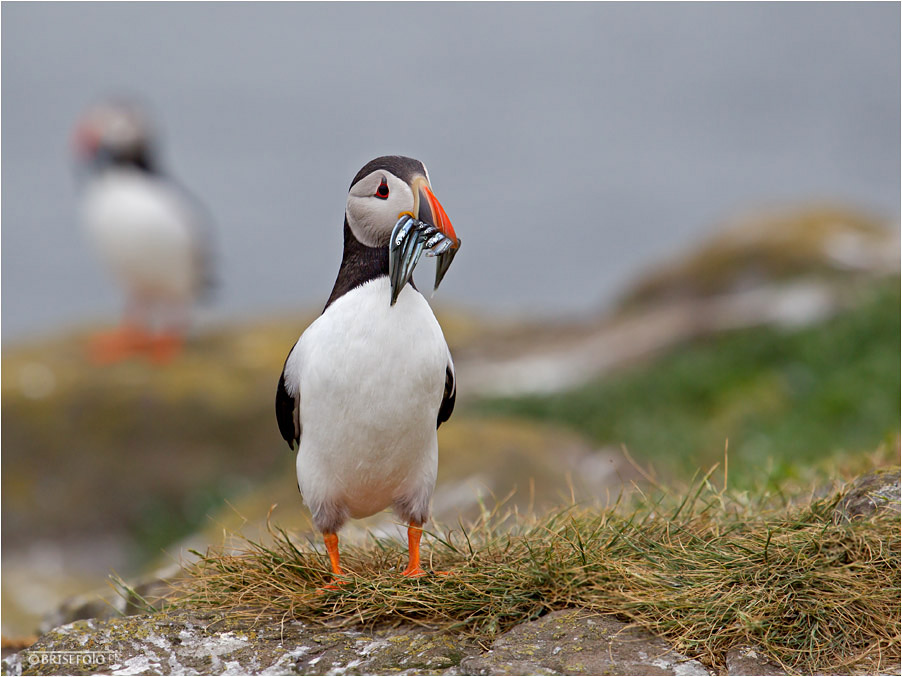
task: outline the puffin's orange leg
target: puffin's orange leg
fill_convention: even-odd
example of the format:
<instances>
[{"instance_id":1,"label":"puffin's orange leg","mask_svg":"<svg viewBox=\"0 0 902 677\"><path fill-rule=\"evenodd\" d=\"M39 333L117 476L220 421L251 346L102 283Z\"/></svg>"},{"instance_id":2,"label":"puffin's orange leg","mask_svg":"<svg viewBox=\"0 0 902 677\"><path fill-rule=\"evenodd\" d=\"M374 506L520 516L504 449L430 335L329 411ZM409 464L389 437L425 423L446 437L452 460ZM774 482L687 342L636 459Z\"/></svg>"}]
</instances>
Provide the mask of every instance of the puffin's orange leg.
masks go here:
<instances>
[{"instance_id":1,"label":"puffin's orange leg","mask_svg":"<svg viewBox=\"0 0 902 677\"><path fill-rule=\"evenodd\" d=\"M401 574L408 577L419 577L427 574L420 566L420 542L422 534L422 525L411 520L408 530L409 558L409 562L407 567Z\"/></svg>"},{"instance_id":2,"label":"puffin's orange leg","mask_svg":"<svg viewBox=\"0 0 902 677\"><path fill-rule=\"evenodd\" d=\"M340 558L338 546L338 536L334 533L324 533L324 541L330 561L333 574L339 576L344 573L340 566Z\"/></svg>"},{"instance_id":3,"label":"puffin's orange leg","mask_svg":"<svg viewBox=\"0 0 902 677\"><path fill-rule=\"evenodd\" d=\"M348 583L340 578L344 573L340 566L340 559L338 545L338 536L334 533L323 533L324 541L330 561L333 575L332 582L324 587L325 590L337 590L339 585Z\"/></svg>"}]
</instances>

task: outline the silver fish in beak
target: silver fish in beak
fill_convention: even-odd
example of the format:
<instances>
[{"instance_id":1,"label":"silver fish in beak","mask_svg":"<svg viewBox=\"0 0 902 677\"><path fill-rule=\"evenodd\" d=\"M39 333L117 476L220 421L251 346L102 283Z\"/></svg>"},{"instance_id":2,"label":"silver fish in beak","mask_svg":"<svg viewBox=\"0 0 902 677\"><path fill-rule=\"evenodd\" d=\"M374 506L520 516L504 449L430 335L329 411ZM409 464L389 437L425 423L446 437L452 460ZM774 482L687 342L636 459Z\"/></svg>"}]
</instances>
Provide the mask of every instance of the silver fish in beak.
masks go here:
<instances>
[{"instance_id":1,"label":"silver fish in beak","mask_svg":"<svg viewBox=\"0 0 902 677\"><path fill-rule=\"evenodd\" d=\"M400 292L410 279L421 256L425 249L427 257L436 257L436 270L434 290L438 288L460 246L460 240L457 236L445 211L434 195L426 179L418 176L412 186L414 193L414 212L417 216L407 212L402 213L392 232L389 247L389 275L391 287L391 305L394 305Z\"/></svg>"},{"instance_id":2,"label":"silver fish in beak","mask_svg":"<svg viewBox=\"0 0 902 677\"><path fill-rule=\"evenodd\" d=\"M401 217L393 229L389 246L389 275L391 287L391 305L394 305L400 292L410 279L421 256L426 249L426 256L437 258L434 290L437 289L460 245L460 239L455 242L439 231L436 227L418 220L405 213Z\"/></svg>"}]
</instances>

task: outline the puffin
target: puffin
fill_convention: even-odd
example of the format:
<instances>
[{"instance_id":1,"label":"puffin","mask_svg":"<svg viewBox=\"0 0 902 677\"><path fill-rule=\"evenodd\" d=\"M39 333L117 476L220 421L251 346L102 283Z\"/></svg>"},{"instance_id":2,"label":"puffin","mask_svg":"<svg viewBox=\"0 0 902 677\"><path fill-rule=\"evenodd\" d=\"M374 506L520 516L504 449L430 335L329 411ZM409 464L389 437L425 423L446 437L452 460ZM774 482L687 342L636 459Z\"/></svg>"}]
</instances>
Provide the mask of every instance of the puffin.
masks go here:
<instances>
[{"instance_id":1,"label":"puffin","mask_svg":"<svg viewBox=\"0 0 902 677\"><path fill-rule=\"evenodd\" d=\"M90 108L78 121L72 139L80 171L80 219L85 232L96 253L125 292L125 310L118 329L95 337L90 350L94 361L108 364L140 353L159 363L170 361L180 351L193 304L206 297L213 285L210 220L203 208L187 191L161 171L157 160L155 135L143 108L125 99L104 101Z\"/></svg>"},{"instance_id":2,"label":"puffin","mask_svg":"<svg viewBox=\"0 0 902 677\"><path fill-rule=\"evenodd\" d=\"M280 434L296 453L297 484L317 530L322 533L333 576L328 590L343 582L337 534L349 518L364 518L391 507L407 527L408 563L402 574L410 578L427 575L420 562L420 541L436 481L438 453L437 428L451 416L457 395L454 364L441 328L426 299L408 276L399 280L390 261L393 237L404 220L426 230L416 256L428 237L427 247L456 252L460 242L443 207L434 195L426 167L418 160L400 156L383 156L370 161L353 177L345 208L343 256L336 279L322 314L306 328L287 356L277 389L275 407ZM438 259L436 285L447 267Z\"/></svg>"}]
</instances>

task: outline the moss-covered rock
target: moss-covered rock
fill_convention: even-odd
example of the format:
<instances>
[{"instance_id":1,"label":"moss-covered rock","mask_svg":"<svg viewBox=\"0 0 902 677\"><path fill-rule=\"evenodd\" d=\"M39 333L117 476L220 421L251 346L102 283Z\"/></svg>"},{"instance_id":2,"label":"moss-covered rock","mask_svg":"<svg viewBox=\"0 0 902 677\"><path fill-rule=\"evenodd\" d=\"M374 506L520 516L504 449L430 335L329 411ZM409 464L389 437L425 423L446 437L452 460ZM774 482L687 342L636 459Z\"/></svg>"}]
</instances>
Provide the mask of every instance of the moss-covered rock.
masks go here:
<instances>
[{"instance_id":1,"label":"moss-covered rock","mask_svg":"<svg viewBox=\"0 0 902 677\"><path fill-rule=\"evenodd\" d=\"M663 640L611 618L574 610L566 610L551 613L537 620L517 626L497 639L490 650L482 655L464 659L461 667L465 674L490 675L562 675L706 675L710 674L700 663L673 652Z\"/></svg>"},{"instance_id":2,"label":"moss-covered rock","mask_svg":"<svg viewBox=\"0 0 902 677\"><path fill-rule=\"evenodd\" d=\"M718 229L705 241L685 254L661 263L634 284L620 300L623 307L661 303L683 298L696 298L733 292L771 282L810 277L840 281L844 284L857 277L898 273L898 227L874 215L840 206L827 204L812 205L759 211L735 217Z\"/></svg>"},{"instance_id":3,"label":"moss-covered rock","mask_svg":"<svg viewBox=\"0 0 902 677\"><path fill-rule=\"evenodd\" d=\"M902 488L900 488L900 471L898 467L870 473L858 478L849 485L844 496L837 505L836 512L836 519L845 520L867 517L880 510L893 510L898 513L902 507Z\"/></svg>"},{"instance_id":4,"label":"moss-covered rock","mask_svg":"<svg viewBox=\"0 0 902 677\"><path fill-rule=\"evenodd\" d=\"M111 674L115 675L206 674L310 674L443 674L454 670L463 658L479 651L474 644L429 629L401 627L372 630L329 630L292 621L261 623L187 611L167 611L104 621L94 620L79 621L53 630L28 649L4 659L3 674L49 675L56 674Z\"/></svg>"},{"instance_id":5,"label":"moss-covered rock","mask_svg":"<svg viewBox=\"0 0 902 677\"><path fill-rule=\"evenodd\" d=\"M237 619L182 610L108 620L84 620L54 629L29 648L3 660L3 674L17 675L86 674L140 675L179 674L325 675L394 674L483 674L710 675L700 663L673 652L663 640L608 617L572 610L553 612L537 620L516 627L498 638L487 652L472 640L422 627L400 626L390 628L333 630L289 620L258 621L252 618Z\"/></svg>"}]
</instances>

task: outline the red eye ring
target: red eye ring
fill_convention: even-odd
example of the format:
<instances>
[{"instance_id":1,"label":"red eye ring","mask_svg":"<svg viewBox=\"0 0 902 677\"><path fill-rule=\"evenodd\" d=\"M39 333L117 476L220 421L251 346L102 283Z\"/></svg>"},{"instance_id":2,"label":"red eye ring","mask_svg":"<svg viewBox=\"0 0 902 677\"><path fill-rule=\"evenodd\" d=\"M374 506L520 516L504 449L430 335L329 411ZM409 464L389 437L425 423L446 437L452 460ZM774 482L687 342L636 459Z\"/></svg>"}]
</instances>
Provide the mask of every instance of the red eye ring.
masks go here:
<instances>
[{"instance_id":1,"label":"red eye ring","mask_svg":"<svg viewBox=\"0 0 902 677\"><path fill-rule=\"evenodd\" d=\"M388 198L389 194L389 189L386 181L384 177L383 177L379 186L374 196L383 200Z\"/></svg>"}]
</instances>

